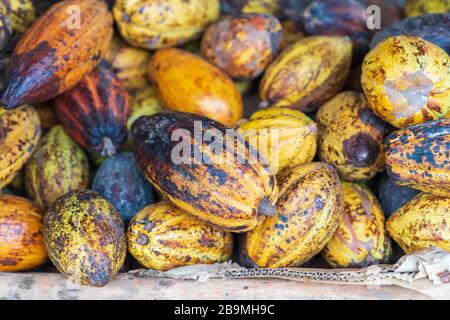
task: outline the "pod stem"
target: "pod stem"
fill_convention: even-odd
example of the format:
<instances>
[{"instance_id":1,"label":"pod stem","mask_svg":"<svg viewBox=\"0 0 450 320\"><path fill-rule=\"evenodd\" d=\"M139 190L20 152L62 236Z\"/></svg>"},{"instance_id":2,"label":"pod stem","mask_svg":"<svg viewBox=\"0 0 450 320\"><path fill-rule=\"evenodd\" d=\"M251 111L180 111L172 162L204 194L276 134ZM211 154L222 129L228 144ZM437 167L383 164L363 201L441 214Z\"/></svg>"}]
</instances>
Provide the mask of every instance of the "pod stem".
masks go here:
<instances>
[{"instance_id":1,"label":"pod stem","mask_svg":"<svg viewBox=\"0 0 450 320\"><path fill-rule=\"evenodd\" d=\"M267 197L264 197L260 204L258 208L258 212L261 216L262 215L273 217L275 215L276 209L275 207L270 201Z\"/></svg>"},{"instance_id":2,"label":"pod stem","mask_svg":"<svg viewBox=\"0 0 450 320\"><path fill-rule=\"evenodd\" d=\"M109 157L113 156L116 152L114 145L110 137L104 137L102 140L103 144L103 148L101 152L101 155L104 157Z\"/></svg>"}]
</instances>

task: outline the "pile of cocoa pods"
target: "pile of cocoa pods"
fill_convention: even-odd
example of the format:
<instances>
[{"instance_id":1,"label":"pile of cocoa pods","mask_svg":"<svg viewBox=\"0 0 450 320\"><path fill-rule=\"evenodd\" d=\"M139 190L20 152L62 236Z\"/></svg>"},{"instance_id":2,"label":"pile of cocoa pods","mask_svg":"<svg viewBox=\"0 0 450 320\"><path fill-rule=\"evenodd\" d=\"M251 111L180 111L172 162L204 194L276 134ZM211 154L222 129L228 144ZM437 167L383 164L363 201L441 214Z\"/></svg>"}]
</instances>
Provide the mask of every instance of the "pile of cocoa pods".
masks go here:
<instances>
[{"instance_id":1,"label":"pile of cocoa pods","mask_svg":"<svg viewBox=\"0 0 450 320\"><path fill-rule=\"evenodd\" d=\"M220 0L67 0L63 1L2 0L0 10L0 272L28 271L60 272L77 284L105 287L117 273L142 268L165 270L195 264L211 264L232 260L248 268L318 267L323 268L356 268L395 262L398 258L433 246L450 252L450 2L446 0Z\"/></svg>"}]
</instances>

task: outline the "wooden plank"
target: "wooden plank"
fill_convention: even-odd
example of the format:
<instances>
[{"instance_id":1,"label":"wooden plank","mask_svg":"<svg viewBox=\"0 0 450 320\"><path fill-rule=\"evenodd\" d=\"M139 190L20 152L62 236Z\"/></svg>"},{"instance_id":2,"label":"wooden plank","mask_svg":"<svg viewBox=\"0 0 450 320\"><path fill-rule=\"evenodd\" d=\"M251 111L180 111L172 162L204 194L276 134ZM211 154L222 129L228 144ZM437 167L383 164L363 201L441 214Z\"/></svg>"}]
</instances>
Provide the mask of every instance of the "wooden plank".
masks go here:
<instances>
[{"instance_id":1,"label":"wooden plank","mask_svg":"<svg viewBox=\"0 0 450 320\"><path fill-rule=\"evenodd\" d=\"M377 288L355 285L340 285L293 281L274 279L235 279L231 280L213 279L203 282L188 280L177 280L161 278L138 278L130 274L119 274L106 288L97 288L74 285L59 274L53 273L0 273L0 299L86 299L91 300L100 299L104 300L115 299L123 300L134 299L227 299L287 299L291 300L316 299L384 299L388 300L403 299L427 299L426 296L414 291L393 286L382 286Z\"/></svg>"}]
</instances>

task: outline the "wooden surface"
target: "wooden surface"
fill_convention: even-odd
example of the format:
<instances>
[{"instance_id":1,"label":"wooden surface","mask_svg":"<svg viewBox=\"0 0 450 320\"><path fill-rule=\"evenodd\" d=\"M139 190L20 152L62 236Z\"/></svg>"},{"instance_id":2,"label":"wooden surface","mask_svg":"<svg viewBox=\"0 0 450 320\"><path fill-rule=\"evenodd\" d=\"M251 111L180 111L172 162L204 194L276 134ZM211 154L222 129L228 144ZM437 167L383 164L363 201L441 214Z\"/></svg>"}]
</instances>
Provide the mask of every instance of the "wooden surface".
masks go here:
<instances>
[{"instance_id":1,"label":"wooden surface","mask_svg":"<svg viewBox=\"0 0 450 320\"><path fill-rule=\"evenodd\" d=\"M295 299L385 299L389 300L400 299L427 299L427 297L417 292L393 286L384 286L377 288L370 288L366 286L322 284L309 282L302 282L272 279L249 279L231 280L213 279L203 282L188 280L184 281L158 278L138 278L129 274L121 274L117 277L105 288L94 288L74 285L59 274L53 273L0 273L0 300L5 299L86 299L91 300L100 299L104 300L113 299L125 300L130 299L286 299L290 300Z\"/></svg>"}]
</instances>

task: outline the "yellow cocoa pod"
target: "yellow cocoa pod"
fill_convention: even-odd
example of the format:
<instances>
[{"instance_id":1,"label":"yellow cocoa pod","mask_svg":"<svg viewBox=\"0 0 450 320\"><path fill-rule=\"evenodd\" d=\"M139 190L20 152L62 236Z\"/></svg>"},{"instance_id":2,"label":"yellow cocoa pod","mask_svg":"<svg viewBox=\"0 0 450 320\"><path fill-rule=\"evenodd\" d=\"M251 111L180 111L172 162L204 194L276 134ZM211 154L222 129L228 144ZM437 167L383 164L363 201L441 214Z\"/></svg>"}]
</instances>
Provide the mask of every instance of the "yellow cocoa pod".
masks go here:
<instances>
[{"instance_id":1,"label":"yellow cocoa pod","mask_svg":"<svg viewBox=\"0 0 450 320\"><path fill-rule=\"evenodd\" d=\"M8 15L13 31L14 31L20 34L24 33L27 29L36 19L36 12L35 7L32 0L2 0L0 3L0 12Z\"/></svg>"},{"instance_id":2,"label":"yellow cocoa pod","mask_svg":"<svg viewBox=\"0 0 450 320\"><path fill-rule=\"evenodd\" d=\"M349 38L329 36L312 36L300 40L285 50L270 64L261 81L260 88L260 95L264 105L279 107L289 107L305 112L312 112L340 91L344 85L350 70L352 55L352 44Z\"/></svg>"},{"instance_id":3,"label":"yellow cocoa pod","mask_svg":"<svg viewBox=\"0 0 450 320\"><path fill-rule=\"evenodd\" d=\"M336 96L320 108L316 115L316 119L319 125L319 152L321 160L335 166L341 176L347 180L363 180L372 178L378 173L384 170L384 159L385 153L384 142L384 138L387 132L387 127L384 122L377 118L369 107L363 94L355 93L357 92L346 91Z\"/></svg>"},{"instance_id":4,"label":"yellow cocoa pod","mask_svg":"<svg viewBox=\"0 0 450 320\"><path fill-rule=\"evenodd\" d=\"M378 201L368 188L360 184L355 183L343 182L342 185L344 201L343 212L338 228L334 236L322 252L323 257L332 267L344 267L359 268L368 266L374 264L387 263L392 252L391 243L386 231L384 214Z\"/></svg>"},{"instance_id":5,"label":"yellow cocoa pod","mask_svg":"<svg viewBox=\"0 0 450 320\"><path fill-rule=\"evenodd\" d=\"M396 241L405 252L409 254L434 246L450 252L450 224L447 222L450 221L450 213L448 208L450 207L450 198L437 196L423 193L417 196L407 204L396 211L387 221L387 229L392 239Z\"/></svg>"},{"instance_id":6,"label":"yellow cocoa pod","mask_svg":"<svg viewBox=\"0 0 450 320\"><path fill-rule=\"evenodd\" d=\"M450 57L443 49L418 37L400 35L388 38L383 41L367 54L363 62L361 82L371 108L382 119L399 128L441 118L449 112L450 108Z\"/></svg>"},{"instance_id":7,"label":"yellow cocoa pod","mask_svg":"<svg viewBox=\"0 0 450 320\"><path fill-rule=\"evenodd\" d=\"M165 202L161 202L144 207L131 221L127 232L127 241L129 251L138 262L148 268L159 270L168 270L177 267L198 264L211 264L228 260L231 256L233 245L232 235L197 218Z\"/></svg>"},{"instance_id":8,"label":"yellow cocoa pod","mask_svg":"<svg viewBox=\"0 0 450 320\"><path fill-rule=\"evenodd\" d=\"M316 123L300 111L284 108L276 108L272 107L258 111L252 115L248 121L240 125L239 129L243 130L245 138L262 154L265 156L274 173L281 172L287 168L299 165L313 160L316 155L318 131Z\"/></svg>"},{"instance_id":9,"label":"yellow cocoa pod","mask_svg":"<svg viewBox=\"0 0 450 320\"><path fill-rule=\"evenodd\" d=\"M412 17L426 14L443 13L450 13L450 0L407 0L404 7L405 15L408 17Z\"/></svg>"}]
</instances>

